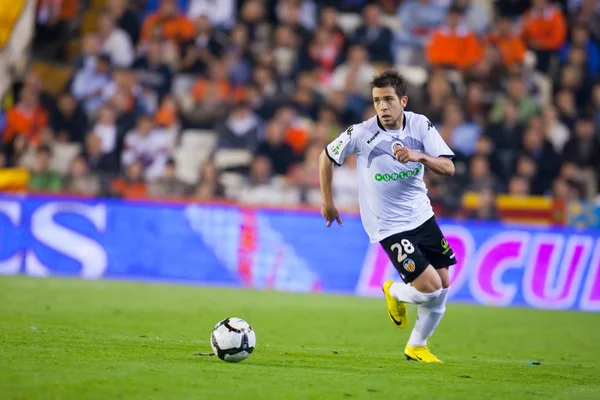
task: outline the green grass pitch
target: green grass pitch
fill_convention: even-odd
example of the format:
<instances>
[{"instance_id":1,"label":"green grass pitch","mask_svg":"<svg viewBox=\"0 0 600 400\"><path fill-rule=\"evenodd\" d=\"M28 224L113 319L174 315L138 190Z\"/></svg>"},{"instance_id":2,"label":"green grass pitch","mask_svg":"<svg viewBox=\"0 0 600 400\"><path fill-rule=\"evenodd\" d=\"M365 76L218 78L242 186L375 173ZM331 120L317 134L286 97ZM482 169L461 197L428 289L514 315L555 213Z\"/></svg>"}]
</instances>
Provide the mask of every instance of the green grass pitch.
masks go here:
<instances>
[{"instance_id":1,"label":"green grass pitch","mask_svg":"<svg viewBox=\"0 0 600 400\"><path fill-rule=\"evenodd\" d=\"M312 295L120 282L2 277L0 281L0 399L253 399L547 399L600 399L600 314L483 307L452 303L431 342L432 350L446 362L440 365L427 365L406 361L401 352L411 330L396 329L387 318L384 300L330 295ZM198 357L194 353L210 351L209 336L214 323L228 316L244 317L254 328L257 335L257 348L249 359L239 364L228 364L215 357ZM415 318L415 310L411 309L411 326Z\"/></svg>"}]
</instances>

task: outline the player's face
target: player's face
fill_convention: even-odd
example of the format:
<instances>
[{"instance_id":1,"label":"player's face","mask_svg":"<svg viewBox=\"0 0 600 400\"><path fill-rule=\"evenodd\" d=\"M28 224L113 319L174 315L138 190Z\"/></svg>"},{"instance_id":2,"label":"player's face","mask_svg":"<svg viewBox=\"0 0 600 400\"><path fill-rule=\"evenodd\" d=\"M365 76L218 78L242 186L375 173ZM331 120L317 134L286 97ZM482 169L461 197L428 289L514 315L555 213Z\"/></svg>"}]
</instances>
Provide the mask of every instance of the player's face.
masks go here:
<instances>
[{"instance_id":1,"label":"player's face","mask_svg":"<svg viewBox=\"0 0 600 400\"><path fill-rule=\"evenodd\" d=\"M408 100L407 96L399 97L393 87L386 87L384 88L373 88L372 93L374 107L383 126L388 129L399 129L401 125L401 117Z\"/></svg>"}]
</instances>

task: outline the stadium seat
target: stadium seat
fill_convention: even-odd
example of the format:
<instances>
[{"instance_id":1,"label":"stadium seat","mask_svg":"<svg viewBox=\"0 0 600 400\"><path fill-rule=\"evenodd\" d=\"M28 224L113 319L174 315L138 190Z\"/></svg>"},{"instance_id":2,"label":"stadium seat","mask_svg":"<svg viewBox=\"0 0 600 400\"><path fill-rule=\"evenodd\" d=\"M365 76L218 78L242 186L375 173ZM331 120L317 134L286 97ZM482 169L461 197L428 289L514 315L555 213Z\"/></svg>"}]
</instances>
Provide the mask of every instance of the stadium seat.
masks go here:
<instances>
[{"instance_id":1,"label":"stadium seat","mask_svg":"<svg viewBox=\"0 0 600 400\"><path fill-rule=\"evenodd\" d=\"M240 167L249 167L252 161L253 157L252 153L247 150L243 149L220 149L215 153L214 157L215 165L218 169L223 170L235 168Z\"/></svg>"},{"instance_id":2,"label":"stadium seat","mask_svg":"<svg viewBox=\"0 0 600 400\"><path fill-rule=\"evenodd\" d=\"M217 139L215 132L208 130L187 130L183 132L180 145L174 151L173 155L175 159L177 167L177 174L180 179L190 184L196 183L201 165L209 158L215 147Z\"/></svg>"},{"instance_id":3,"label":"stadium seat","mask_svg":"<svg viewBox=\"0 0 600 400\"><path fill-rule=\"evenodd\" d=\"M397 68L402 71L403 75L409 83L417 87L420 87L426 83L428 76L427 70L423 67L418 66L402 65L403 66L398 65Z\"/></svg>"},{"instance_id":4,"label":"stadium seat","mask_svg":"<svg viewBox=\"0 0 600 400\"><path fill-rule=\"evenodd\" d=\"M238 173L230 172L225 172L221 174L220 183L224 186L225 192L225 196L228 198L237 198L243 186L245 179L243 175Z\"/></svg>"}]
</instances>

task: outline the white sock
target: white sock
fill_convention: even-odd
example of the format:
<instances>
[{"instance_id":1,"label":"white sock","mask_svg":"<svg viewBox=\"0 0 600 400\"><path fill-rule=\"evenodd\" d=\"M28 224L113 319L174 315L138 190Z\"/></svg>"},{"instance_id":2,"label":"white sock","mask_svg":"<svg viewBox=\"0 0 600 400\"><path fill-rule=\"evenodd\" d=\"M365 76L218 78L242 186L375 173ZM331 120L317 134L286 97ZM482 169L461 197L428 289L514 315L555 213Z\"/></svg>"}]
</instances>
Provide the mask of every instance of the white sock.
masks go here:
<instances>
[{"instance_id":1,"label":"white sock","mask_svg":"<svg viewBox=\"0 0 600 400\"><path fill-rule=\"evenodd\" d=\"M442 318L445 312L449 288L444 288L436 299L427 303L423 303L418 306L418 317L408 342L408 346L425 346L429 337L431 337Z\"/></svg>"},{"instance_id":2,"label":"white sock","mask_svg":"<svg viewBox=\"0 0 600 400\"><path fill-rule=\"evenodd\" d=\"M417 290L413 286L400 282L394 282L390 287L389 292L396 300L416 304L421 304L433 301L438 298L442 290L442 289L436 291L432 293L423 293Z\"/></svg>"}]
</instances>

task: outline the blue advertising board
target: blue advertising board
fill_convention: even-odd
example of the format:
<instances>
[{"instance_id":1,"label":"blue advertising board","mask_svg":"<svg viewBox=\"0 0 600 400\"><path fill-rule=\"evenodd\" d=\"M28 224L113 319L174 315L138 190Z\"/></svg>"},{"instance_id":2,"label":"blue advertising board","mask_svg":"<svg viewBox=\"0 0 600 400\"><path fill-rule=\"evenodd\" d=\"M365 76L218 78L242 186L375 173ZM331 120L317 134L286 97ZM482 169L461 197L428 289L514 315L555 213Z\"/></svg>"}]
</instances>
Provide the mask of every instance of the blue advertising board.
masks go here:
<instances>
[{"instance_id":1,"label":"blue advertising board","mask_svg":"<svg viewBox=\"0 0 600 400\"><path fill-rule=\"evenodd\" d=\"M349 293L364 296L380 296L383 280L399 277L379 244L370 244L357 215L344 215L344 226L327 228L317 211L261 209L228 205L202 204L173 204L97 199L92 200L51 197L1 195L0 200L0 274L8 275L23 274L33 276L68 276L89 279L113 279L148 280L301 292ZM459 262L451 270L451 300L505 306L524 306L540 308L600 311L600 230L551 229L482 222L440 220L440 225Z\"/></svg>"}]
</instances>

